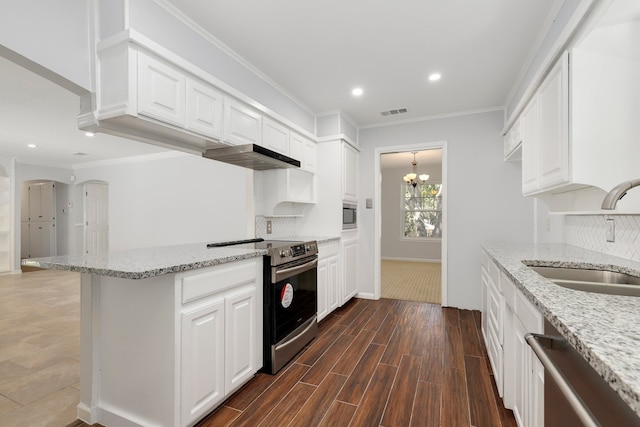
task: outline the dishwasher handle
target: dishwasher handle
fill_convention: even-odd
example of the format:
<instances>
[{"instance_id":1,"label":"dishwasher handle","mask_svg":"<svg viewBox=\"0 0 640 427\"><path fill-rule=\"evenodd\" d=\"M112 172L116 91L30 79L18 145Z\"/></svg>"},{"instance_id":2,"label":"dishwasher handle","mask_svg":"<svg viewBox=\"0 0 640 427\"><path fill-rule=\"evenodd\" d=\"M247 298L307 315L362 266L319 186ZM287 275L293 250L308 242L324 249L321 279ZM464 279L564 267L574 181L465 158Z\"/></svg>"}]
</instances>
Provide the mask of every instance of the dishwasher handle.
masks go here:
<instances>
[{"instance_id":1,"label":"dishwasher handle","mask_svg":"<svg viewBox=\"0 0 640 427\"><path fill-rule=\"evenodd\" d=\"M559 389L579 418L586 427L600 427L600 424L569 382L565 376L547 354L546 350L554 347L554 343L557 348L559 342L566 344L565 340L556 336L528 333L525 336L526 342L532 349L544 367L546 371L557 385Z\"/></svg>"}]
</instances>

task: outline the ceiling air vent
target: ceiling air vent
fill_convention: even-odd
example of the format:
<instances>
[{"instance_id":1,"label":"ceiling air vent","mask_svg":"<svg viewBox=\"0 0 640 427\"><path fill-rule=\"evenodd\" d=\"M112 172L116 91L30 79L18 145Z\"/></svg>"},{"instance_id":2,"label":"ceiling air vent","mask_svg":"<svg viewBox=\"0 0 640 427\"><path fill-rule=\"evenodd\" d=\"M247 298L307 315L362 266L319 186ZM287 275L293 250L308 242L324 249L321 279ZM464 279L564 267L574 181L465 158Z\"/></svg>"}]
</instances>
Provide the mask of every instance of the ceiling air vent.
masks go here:
<instances>
[{"instance_id":1,"label":"ceiling air vent","mask_svg":"<svg viewBox=\"0 0 640 427\"><path fill-rule=\"evenodd\" d=\"M381 114L383 116L397 115L398 114L407 113L407 109L405 108L400 108L398 109L394 109L386 111L382 111Z\"/></svg>"},{"instance_id":2,"label":"ceiling air vent","mask_svg":"<svg viewBox=\"0 0 640 427\"><path fill-rule=\"evenodd\" d=\"M74 152L76 153L72 153L72 155L79 156L89 155L87 154L89 153L79 152Z\"/></svg>"}]
</instances>

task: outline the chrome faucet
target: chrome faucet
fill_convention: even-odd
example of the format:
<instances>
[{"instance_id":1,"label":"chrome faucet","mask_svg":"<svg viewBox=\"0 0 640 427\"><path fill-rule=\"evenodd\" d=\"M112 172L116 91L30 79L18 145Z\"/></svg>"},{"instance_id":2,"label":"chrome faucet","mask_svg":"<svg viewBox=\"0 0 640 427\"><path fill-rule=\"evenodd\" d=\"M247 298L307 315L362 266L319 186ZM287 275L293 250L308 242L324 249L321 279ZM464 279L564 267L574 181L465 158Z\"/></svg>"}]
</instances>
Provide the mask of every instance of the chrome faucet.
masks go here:
<instances>
[{"instance_id":1,"label":"chrome faucet","mask_svg":"<svg viewBox=\"0 0 640 427\"><path fill-rule=\"evenodd\" d=\"M605 197L602 203L601 209L606 210L611 210L615 209L617 202L632 188L640 185L640 179L634 179L636 180L626 181L614 187Z\"/></svg>"}]
</instances>

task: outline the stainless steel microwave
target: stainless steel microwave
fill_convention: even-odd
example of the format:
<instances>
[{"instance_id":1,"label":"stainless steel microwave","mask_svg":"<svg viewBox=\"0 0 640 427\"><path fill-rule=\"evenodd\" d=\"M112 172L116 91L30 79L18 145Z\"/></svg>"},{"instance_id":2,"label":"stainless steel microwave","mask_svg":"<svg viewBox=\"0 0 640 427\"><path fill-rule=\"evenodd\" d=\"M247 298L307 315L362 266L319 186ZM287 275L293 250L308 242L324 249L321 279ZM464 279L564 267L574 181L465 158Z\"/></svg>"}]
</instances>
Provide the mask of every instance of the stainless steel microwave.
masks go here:
<instances>
[{"instance_id":1,"label":"stainless steel microwave","mask_svg":"<svg viewBox=\"0 0 640 427\"><path fill-rule=\"evenodd\" d=\"M357 227L357 205L353 204L343 203L342 216L342 230L354 229L358 228Z\"/></svg>"}]
</instances>

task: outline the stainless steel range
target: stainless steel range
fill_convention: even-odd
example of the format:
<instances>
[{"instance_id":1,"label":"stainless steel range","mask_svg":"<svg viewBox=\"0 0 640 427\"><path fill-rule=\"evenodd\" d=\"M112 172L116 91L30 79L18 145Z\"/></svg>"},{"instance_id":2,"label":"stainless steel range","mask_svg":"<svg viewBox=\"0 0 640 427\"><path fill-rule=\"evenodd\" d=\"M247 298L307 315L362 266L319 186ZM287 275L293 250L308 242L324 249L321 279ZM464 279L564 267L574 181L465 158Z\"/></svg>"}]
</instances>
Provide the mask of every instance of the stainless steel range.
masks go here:
<instances>
[{"instance_id":1,"label":"stainless steel range","mask_svg":"<svg viewBox=\"0 0 640 427\"><path fill-rule=\"evenodd\" d=\"M263 266L264 336L264 372L275 374L317 335L317 278L318 250L316 241L286 241L255 239L211 244L208 247L227 246L253 243L256 249L265 249L269 252L264 258Z\"/></svg>"}]
</instances>

